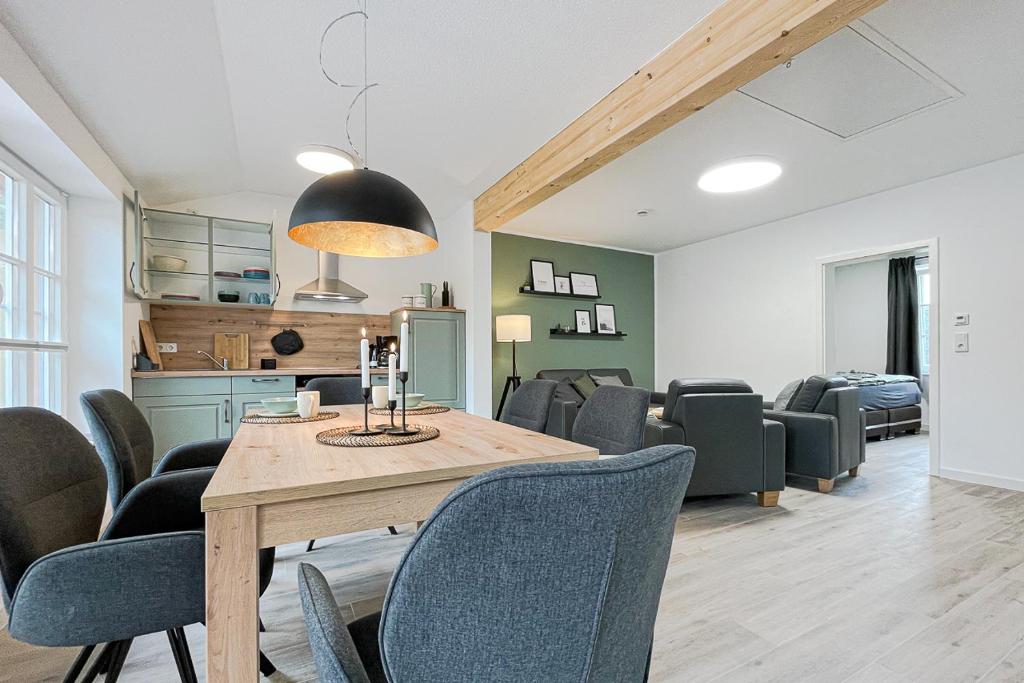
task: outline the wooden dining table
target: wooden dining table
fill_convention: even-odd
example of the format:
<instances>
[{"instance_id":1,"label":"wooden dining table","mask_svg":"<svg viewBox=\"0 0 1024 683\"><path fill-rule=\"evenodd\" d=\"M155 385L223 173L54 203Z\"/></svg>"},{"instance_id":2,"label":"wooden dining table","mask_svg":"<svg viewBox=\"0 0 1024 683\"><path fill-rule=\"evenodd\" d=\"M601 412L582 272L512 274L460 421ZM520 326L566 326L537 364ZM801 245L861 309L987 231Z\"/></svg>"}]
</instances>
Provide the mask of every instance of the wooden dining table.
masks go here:
<instances>
[{"instance_id":1,"label":"wooden dining table","mask_svg":"<svg viewBox=\"0 0 1024 683\"><path fill-rule=\"evenodd\" d=\"M467 478L495 468L513 464L594 459L598 455L595 449L455 410L438 414L410 416L409 423L438 427L440 436L430 441L391 447L337 447L319 443L315 436L324 430L363 423L363 406L334 406L321 409L340 412L336 419L294 424L242 424L201 499L206 521L206 571L207 681L251 681L258 680L258 549L425 519L444 497ZM371 424L385 422L387 418L371 415Z\"/></svg>"}]
</instances>

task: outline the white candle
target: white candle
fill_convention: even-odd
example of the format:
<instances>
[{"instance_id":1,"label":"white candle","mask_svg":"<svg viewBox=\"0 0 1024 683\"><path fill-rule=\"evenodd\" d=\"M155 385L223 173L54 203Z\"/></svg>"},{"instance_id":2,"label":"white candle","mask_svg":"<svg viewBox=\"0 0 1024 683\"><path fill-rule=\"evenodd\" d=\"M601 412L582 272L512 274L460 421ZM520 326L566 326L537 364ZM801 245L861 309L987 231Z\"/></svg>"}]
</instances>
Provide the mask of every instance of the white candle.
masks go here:
<instances>
[{"instance_id":1,"label":"white candle","mask_svg":"<svg viewBox=\"0 0 1024 683\"><path fill-rule=\"evenodd\" d=\"M409 326L407 320L407 312L403 311L403 321L401 325L400 338L400 363L401 361L400 370L407 373L408 369L407 365L409 353L408 338Z\"/></svg>"},{"instance_id":2,"label":"white candle","mask_svg":"<svg viewBox=\"0 0 1024 683\"><path fill-rule=\"evenodd\" d=\"M389 401L397 401L396 378L396 366L395 347L393 343L391 346L391 357L389 358L388 377L388 397Z\"/></svg>"},{"instance_id":3,"label":"white candle","mask_svg":"<svg viewBox=\"0 0 1024 683\"><path fill-rule=\"evenodd\" d=\"M361 380L361 385L364 389L370 387L369 356L369 341L364 337L360 342L360 358Z\"/></svg>"}]
</instances>

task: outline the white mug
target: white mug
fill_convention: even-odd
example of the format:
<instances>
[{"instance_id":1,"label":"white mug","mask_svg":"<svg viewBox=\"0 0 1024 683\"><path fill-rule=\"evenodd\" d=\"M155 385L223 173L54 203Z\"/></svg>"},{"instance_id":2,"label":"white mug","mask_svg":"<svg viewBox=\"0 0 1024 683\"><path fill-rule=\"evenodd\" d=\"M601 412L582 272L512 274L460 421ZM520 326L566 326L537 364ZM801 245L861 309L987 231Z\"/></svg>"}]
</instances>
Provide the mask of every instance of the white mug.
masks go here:
<instances>
[{"instance_id":1,"label":"white mug","mask_svg":"<svg viewBox=\"0 0 1024 683\"><path fill-rule=\"evenodd\" d=\"M388 396L388 387L385 385L372 386L372 400L374 408L381 409L387 408Z\"/></svg>"},{"instance_id":2,"label":"white mug","mask_svg":"<svg viewBox=\"0 0 1024 683\"><path fill-rule=\"evenodd\" d=\"M426 297L421 295L414 296L414 308L426 308L427 304Z\"/></svg>"},{"instance_id":3,"label":"white mug","mask_svg":"<svg viewBox=\"0 0 1024 683\"><path fill-rule=\"evenodd\" d=\"M305 418L315 417L319 414L320 402L320 391L298 391L297 396L298 410L300 417Z\"/></svg>"},{"instance_id":4,"label":"white mug","mask_svg":"<svg viewBox=\"0 0 1024 683\"><path fill-rule=\"evenodd\" d=\"M413 306L415 297L412 295L406 295L401 298L402 302L402 306L408 308Z\"/></svg>"}]
</instances>

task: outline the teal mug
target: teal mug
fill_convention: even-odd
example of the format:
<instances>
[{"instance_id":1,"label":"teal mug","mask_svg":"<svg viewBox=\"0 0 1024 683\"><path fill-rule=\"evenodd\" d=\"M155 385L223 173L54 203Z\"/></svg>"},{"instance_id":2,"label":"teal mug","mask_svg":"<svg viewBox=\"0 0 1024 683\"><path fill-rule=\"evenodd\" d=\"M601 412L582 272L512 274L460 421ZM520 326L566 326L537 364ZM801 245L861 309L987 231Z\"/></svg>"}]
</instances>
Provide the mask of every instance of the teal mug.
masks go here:
<instances>
[{"instance_id":1,"label":"teal mug","mask_svg":"<svg viewBox=\"0 0 1024 683\"><path fill-rule=\"evenodd\" d=\"M426 300L426 307L429 308L433 307L433 298L437 288L433 283L421 283L420 286L422 295Z\"/></svg>"}]
</instances>

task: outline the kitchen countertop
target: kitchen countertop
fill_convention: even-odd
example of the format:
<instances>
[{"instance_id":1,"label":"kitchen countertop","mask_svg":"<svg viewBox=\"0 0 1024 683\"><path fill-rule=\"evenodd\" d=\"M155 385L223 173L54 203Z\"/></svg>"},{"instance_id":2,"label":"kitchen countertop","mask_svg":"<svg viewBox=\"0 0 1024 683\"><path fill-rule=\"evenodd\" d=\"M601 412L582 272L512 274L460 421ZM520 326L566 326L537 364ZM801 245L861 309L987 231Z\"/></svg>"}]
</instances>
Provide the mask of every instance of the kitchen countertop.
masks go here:
<instances>
[{"instance_id":1,"label":"kitchen countertop","mask_svg":"<svg viewBox=\"0 0 1024 683\"><path fill-rule=\"evenodd\" d=\"M132 377L140 379L193 377L231 376L290 376L294 375L343 376L359 376L361 371L357 368L340 368L336 367L320 368L279 368L271 370L264 370L259 368L242 370L219 370L212 368L206 369L169 370L151 371L132 371ZM370 372L374 375L387 374L387 369L372 368Z\"/></svg>"}]
</instances>

